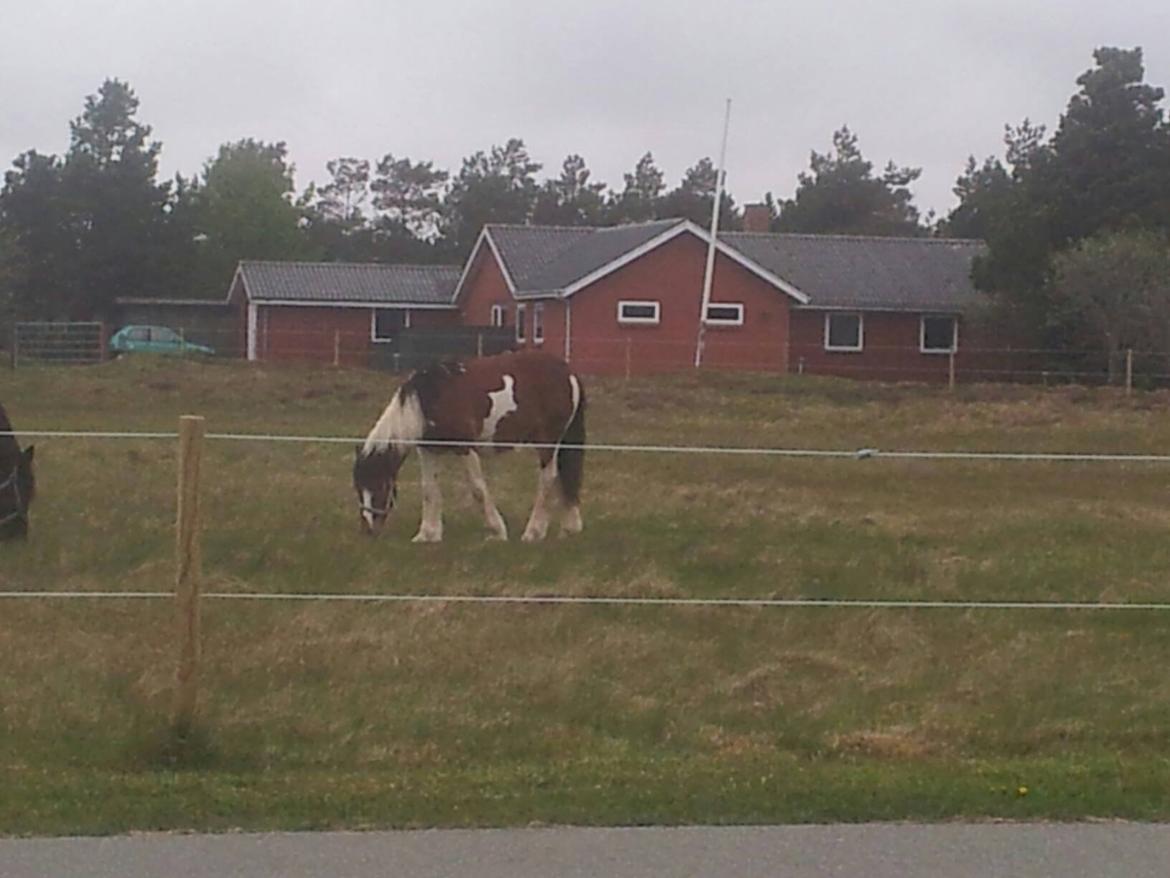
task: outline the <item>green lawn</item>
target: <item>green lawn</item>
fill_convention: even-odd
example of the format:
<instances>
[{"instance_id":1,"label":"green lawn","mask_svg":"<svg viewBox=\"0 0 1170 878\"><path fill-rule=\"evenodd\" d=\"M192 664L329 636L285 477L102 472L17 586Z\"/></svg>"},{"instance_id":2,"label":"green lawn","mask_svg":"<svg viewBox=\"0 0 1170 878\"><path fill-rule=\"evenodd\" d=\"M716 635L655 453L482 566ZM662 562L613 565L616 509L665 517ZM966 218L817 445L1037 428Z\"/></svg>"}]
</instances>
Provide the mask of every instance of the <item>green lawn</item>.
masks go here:
<instances>
[{"instance_id":1,"label":"green lawn","mask_svg":"<svg viewBox=\"0 0 1170 878\"><path fill-rule=\"evenodd\" d=\"M271 828L592 823L758 822L971 817L1170 817L1170 614L1126 612L295 604L205 602L204 702L197 736L177 743L165 731L175 659L175 627L169 602L0 601L0 833L83 833L155 828ZM1170 601L1170 472L1165 465L867 461L592 453L587 462L583 535L536 546L488 543L457 464L446 467L447 542L435 547L409 544L419 516L415 463L408 463L398 518L377 542L360 537L349 478L351 446L209 442L205 463L205 587L216 591ZM710 374L589 383L591 441L841 448L1166 452L1170 447L1167 395L1003 387L945 389L800 378ZM380 373L141 360L84 369L3 372L0 394L18 429L174 430L180 413L205 414L208 430L364 436L395 385ZM0 586L27 590L168 590L172 585L175 449L173 441L37 439L39 498L28 545L0 547ZM487 473L514 538L523 529L536 481L530 454L490 459Z\"/></svg>"}]
</instances>

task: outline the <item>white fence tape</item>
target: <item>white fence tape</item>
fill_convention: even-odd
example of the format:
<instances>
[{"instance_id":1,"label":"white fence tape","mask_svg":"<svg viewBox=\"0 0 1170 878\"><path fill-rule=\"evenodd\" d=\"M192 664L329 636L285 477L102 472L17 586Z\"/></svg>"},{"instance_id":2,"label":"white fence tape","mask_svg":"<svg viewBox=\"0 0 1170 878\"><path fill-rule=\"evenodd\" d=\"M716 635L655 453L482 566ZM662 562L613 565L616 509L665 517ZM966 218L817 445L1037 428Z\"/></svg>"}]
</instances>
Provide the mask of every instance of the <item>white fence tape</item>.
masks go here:
<instances>
[{"instance_id":1,"label":"white fence tape","mask_svg":"<svg viewBox=\"0 0 1170 878\"><path fill-rule=\"evenodd\" d=\"M1144 602L1008 601L964 601L889 599L741 598L663 598L619 596L501 595L433 595L427 594L255 593L207 592L201 598L212 600L267 602L403 603L499 605L579 605L592 606L758 608L832 608L893 610L906 609L1072 611L1170 611L1170 603ZM174 593L151 591L0 591L0 599L76 599L133 600L174 598Z\"/></svg>"},{"instance_id":2,"label":"white fence tape","mask_svg":"<svg viewBox=\"0 0 1170 878\"><path fill-rule=\"evenodd\" d=\"M565 448L599 452L682 454L810 458L971 461L1153 463L1170 463L1170 454L1073 452L961 451L883 450L878 448L830 449L606 443L587 443L583 444L470 442L439 440L420 440L409 444L432 447L517 449ZM18 432L0 432L0 436L11 435L28 438L108 439L145 440L178 439L176 432L23 430ZM205 439L217 441L356 445L364 442L364 438L336 436L291 435L238 433L207 433Z\"/></svg>"}]
</instances>

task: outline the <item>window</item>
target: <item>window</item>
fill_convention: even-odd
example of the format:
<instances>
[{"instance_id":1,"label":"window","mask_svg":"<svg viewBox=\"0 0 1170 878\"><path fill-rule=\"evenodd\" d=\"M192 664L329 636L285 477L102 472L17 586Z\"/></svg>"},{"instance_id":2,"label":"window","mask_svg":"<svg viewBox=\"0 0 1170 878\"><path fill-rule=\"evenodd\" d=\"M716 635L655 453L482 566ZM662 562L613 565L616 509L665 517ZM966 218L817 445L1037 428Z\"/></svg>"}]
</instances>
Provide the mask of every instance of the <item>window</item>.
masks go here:
<instances>
[{"instance_id":1,"label":"window","mask_svg":"<svg viewBox=\"0 0 1170 878\"><path fill-rule=\"evenodd\" d=\"M828 313L825 318L824 347L826 351L862 351L864 343L864 328L862 315L858 313Z\"/></svg>"},{"instance_id":2,"label":"window","mask_svg":"<svg viewBox=\"0 0 1170 878\"><path fill-rule=\"evenodd\" d=\"M126 332L126 338L131 341L148 341L150 337L150 329L147 327L136 327Z\"/></svg>"},{"instance_id":3,"label":"window","mask_svg":"<svg viewBox=\"0 0 1170 878\"><path fill-rule=\"evenodd\" d=\"M175 332L167 327L150 327L150 340L156 342L171 343L176 344L181 341L180 336Z\"/></svg>"},{"instance_id":4,"label":"window","mask_svg":"<svg viewBox=\"0 0 1170 878\"><path fill-rule=\"evenodd\" d=\"M744 322L744 306L740 303L719 303L707 305L705 321L710 325L741 326Z\"/></svg>"},{"instance_id":5,"label":"window","mask_svg":"<svg viewBox=\"0 0 1170 878\"><path fill-rule=\"evenodd\" d=\"M920 352L925 353L951 353L957 351L957 319L952 316L925 316L921 317L920 332Z\"/></svg>"},{"instance_id":6,"label":"window","mask_svg":"<svg viewBox=\"0 0 1170 878\"><path fill-rule=\"evenodd\" d=\"M374 341L394 341L401 331L410 327L410 310L394 309L379 309L372 312L371 338Z\"/></svg>"},{"instance_id":7,"label":"window","mask_svg":"<svg viewBox=\"0 0 1170 878\"><path fill-rule=\"evenodd\" d=\"M619 301L617 315L619 324L642 324L655 325L660 323L660 303L656 301Z\"/></svg>"},{"instance_id":8,"label":"window","mask_svg":"<svg viewBox=\"0 0 1170 878\"><path fill-rule=\"evenodd\" d=\"M506 326L507 311L505 305L493 304L490 310L490 326L495 327L502 327Z\"/></svg>"},{"instance_id":9,"label":"window","mask_svg":"<svg viewBox=\"0 0 1170 878\"><path fill-rule=\"evenodd\" d=\"M526 338L526 307L523 303L516 306L516 315L515 338L516 342L521 343L525 342Z\"/></svg>"},{"instance_id":10,"label":"window","mask_svg":"<svg viewBox=\"0 0 1170 878\"><path fill-rule=\"evenodd\" d=\"M539 344L543 342L544 338L543 315L543 303L536 303L533 307L533 331L532 335L534 343Z\"/></svg>"}]
</instances>

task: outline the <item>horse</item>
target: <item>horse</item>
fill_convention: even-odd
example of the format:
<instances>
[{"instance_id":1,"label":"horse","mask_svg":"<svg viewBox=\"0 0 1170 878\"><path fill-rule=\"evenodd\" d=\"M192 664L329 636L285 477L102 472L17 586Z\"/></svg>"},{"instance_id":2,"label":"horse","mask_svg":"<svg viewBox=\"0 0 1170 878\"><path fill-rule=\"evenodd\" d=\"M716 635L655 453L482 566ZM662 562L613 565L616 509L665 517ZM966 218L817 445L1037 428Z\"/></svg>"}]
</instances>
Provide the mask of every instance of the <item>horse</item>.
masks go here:
<instances>
[{"instance_id":1,"label":"horse","mask_svg":"<svg viewBox=\"0 0 1170 878\"><path fill-rule=\"evenodd\" d=\"M487 443L502 451L521 445L534 445L539 464L537 494L522 539L531 543L546 537L554 485L563 501L561 535L581 532L580 492L583 480L586 400L582 383L563 360L541 352L524 350L475 359L442 361L411 374L397 390L355 454L353 477L363 532L374 536L387 520L396 503L398 472L414 446L419 450L422 486L422 521L413 542L428 543L442 541L442 500L437 474L437 454L446 453L462 456L476 501L481 504L490 539L508 540L508 529L489 492L476 447Z\"/></svg>"},{"instance_id":2,"label":"horse","mask_svg":"<svg viewBox=\"0 0 1170 878\"><path fill-rule=\"evenodd\" d=\"M29 509L35 494L35 479L33 469L34 447L30 446L22 451L13 433L12 425L4 408L0 403L0 541L25 538L28 532L29 520Z\"/></svg>"}]
</instances>

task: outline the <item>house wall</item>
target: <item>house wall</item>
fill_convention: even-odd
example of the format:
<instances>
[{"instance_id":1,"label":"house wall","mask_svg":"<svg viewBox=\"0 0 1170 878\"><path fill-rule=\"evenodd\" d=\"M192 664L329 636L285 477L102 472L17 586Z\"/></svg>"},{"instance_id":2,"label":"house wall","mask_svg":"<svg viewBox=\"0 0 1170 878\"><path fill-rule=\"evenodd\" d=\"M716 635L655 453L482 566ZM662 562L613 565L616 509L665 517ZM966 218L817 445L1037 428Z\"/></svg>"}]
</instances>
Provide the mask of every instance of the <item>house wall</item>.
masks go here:
<instances>
[{"instance_id":1,"label":"house wall","mask_svg":"<svg viewBox=\"0 0 1170 878\"><path fill-rule=\"evenodd\" d=\"M859 351L826 351L824 347L825 319L826 311L813 309L794 309L791 316L791 371L810 374L895 381L945 382L949 379L950 357L945 354L920 352L920 313L864 311L863 349ZM973 341L960 317L958 332L958 348L955 358L956 375L959 380L976 365L971 353Z\"/></svg>"},{"instance_id":2,"label":"house wall","mask_svg":"<svg viewBox=\"0 0 1170 878\"><path fill-rule=\"evenodd\" d=\"M284 306L264 305L259 307L257 357L262 360L334 363L336 346L340 365L363 367L370 365L373 347L392 343L374 343L371 338L371 322L374 309L361 307L335 308L316 306ZM428 309L410 309L410 328L436 329L448 326L457 327L460 323L458 311L450 310Z\"/></svg>"},{"instance_id":3,"label":"house wall","mask_svg":"<svg viewBox=\"0 0 1170 878\"><path fill-rule=\"evenodd\" d=\"M339 348L341 365L365 366L369 360L370 342L370 310L363 308L342 308L262 305L258 309L256 358L271 362L307 362L334 363L335 343Z\"/></svg>"},{"instance_id":4,"label":"house wall","mask_svg":"<svg viewBox=\"0 0 1170 878\"><path fill-rule=\"evenodd\" d=\"M553 299L535 300L530 299L513 303L509 317L509 325L513 330L514 345L516 348L539 349L563 358L566 354L565 345L565 321L566 303L562 300ZM543 332L542 341L537 342L535 337L536 315L538 304L542 310ZM522 318L524 325L523 342L516 339L515 331L517 322ZM516 306L523 306L523 314Z\"/></svg>"},{"instance_id":5,"label":"house wall","mask_svg":"<svg viewBox=\"0 0 1170 878\"><path fill-rule=\"evenodd\" d=\"M683 234L573 295L570 300L572 336L572 364L582 372L604 374L644 374L693 368L707 246L694 235ZM727 257L717 254L711 303L743 303L744 325L736 327L707 327L703 367L784 372L788 362L789 296ZM658 325L619 324L617 316L618 302L624 300L656 300L660 302L660 321Z\"/></svg>"},{"instance_id":6,"label":"house wall","mask_svg":"<svg viewBox=\"0 0 1170 878\"><path fill-rule=\"evenodd\" d=\"M564 301L553 299L516 301L512 296L501 268L488 247L484 247L478 253L469 271L459 305L462 322L467 327L490 326L492 306L499 305L505 309L506 326L515 332L519 305L523 305L524 343L517 342L516 347L538 348L559 356L565 356L565 317L566 305ZM534 341L535 314L538 303L543 309L544 340L541 344Z\"/></svg>"},{"instance_id":7,"label":"house wall","mask_svg":"<svg viewBox=\"0 0 1170 878\"><path fill-rule=\"evenodd\" d=\"M469 270L458 304L462 322L469 326L490 326L491 309L494 304L505 307L508 326L514 326L515 316L515 303L504 276L489 247L485 246L479 249Z\"/></svg>"}]
</instances>

